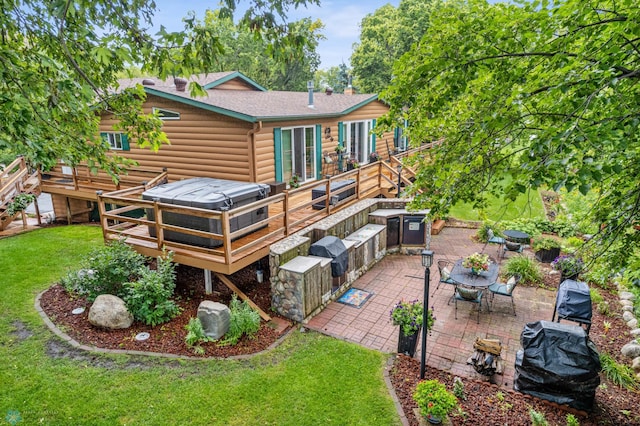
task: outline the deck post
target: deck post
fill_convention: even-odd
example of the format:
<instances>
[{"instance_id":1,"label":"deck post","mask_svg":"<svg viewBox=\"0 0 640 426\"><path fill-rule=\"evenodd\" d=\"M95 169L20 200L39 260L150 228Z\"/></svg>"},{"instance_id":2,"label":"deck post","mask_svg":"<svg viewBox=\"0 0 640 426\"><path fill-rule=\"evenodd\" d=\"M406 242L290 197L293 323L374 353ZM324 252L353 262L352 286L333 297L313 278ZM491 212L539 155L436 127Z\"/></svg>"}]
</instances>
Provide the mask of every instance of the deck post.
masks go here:
<instances>
[{"instance_id":1,"label":"deck post","mask_svg":"<svg viewBox=\"0 0 640 426\"><path fill-rule=\"evenodd\" d=\"M211 270L205 269L204 268L205 286L205 293L207 294L211 294L212 292L212 279Z\"/></svg>"}]
</instances>

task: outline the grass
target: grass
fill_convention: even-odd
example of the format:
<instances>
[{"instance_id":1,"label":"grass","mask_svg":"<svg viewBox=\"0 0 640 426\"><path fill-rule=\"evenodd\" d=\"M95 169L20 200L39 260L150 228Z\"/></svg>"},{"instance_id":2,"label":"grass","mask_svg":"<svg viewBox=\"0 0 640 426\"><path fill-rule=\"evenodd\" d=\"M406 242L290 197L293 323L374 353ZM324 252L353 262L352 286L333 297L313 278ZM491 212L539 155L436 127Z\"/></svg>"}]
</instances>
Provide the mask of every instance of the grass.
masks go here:
<instances>
[{"instance_id":1,"label":"grass","mask_svg":"<svg viewBox=\"0 0 640 426\"><path fill-rule=\"evenodd\" d=\"M533 218L540 217L545 218L545 213L544 206L539 192L536 191L529 194L521 194L514 202L508 201L489 195L486 209L481 210L473 207L471 203L465 203L461 202L454 205L448 215L460 220L471 221L481 221L486 219L497 222L513 220L518 218L527 217Z\"/></svg>"},{"instance_id":2,"label":"grass","mask_svg":"<svg viewBox=\"0 0 640 426\"><path fill-rule=\"evenodd\" d=\"M81 354L74 357L53 358L46 351L52 341L63 345L44 325L33 308L34 296L57 280L95 246L102 243L101 230L95 227L73 226L43 229L0 241L1 270L3 296L0 300L0 387L0 419L18 413L22 424L62 424L85 425L143 424L244 425L248 424L279 425L349 424L360 425L399 424L400 420L384 383L382 372L387 356L365 348L310 332L294 332L276 350L245 360L212 360L190 361L162 360L119 355ZM25 339L18 338L14 332L18 320L33 334Z\"/></svg>"}]
</instances>

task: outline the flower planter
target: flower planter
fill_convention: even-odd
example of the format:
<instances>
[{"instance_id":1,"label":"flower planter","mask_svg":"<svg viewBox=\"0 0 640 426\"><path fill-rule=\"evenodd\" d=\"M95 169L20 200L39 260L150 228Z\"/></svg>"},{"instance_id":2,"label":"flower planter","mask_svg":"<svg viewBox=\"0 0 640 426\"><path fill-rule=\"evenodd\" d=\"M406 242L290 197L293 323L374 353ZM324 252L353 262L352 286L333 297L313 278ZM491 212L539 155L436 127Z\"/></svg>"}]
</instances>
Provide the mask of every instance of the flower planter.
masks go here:
<instances>
[{"instance_id":1,"label":"flower planter","mask_svg":"<svg viewBox=\"0 0 640 426\"><path fill-rule=\"evenodd\" d=\"M396 352L412 357L414 356L417 345L418 337L420 333L420 330L413 334L408 336L405 336L402 331L402 328L399 328L398 348Z\"/></svg>"},{"instance_id":2,"label":"flower planter","mask_svg":"<svg viewBox=\"0 0 640 426\"><path fill-rule=\"evenodd\" d=\"M560 247L556 248L546 249L539 250L535 252L535 257L539 262L548 263L552 262L556 258L560 255Z\"/></svg>"}]
</instances>

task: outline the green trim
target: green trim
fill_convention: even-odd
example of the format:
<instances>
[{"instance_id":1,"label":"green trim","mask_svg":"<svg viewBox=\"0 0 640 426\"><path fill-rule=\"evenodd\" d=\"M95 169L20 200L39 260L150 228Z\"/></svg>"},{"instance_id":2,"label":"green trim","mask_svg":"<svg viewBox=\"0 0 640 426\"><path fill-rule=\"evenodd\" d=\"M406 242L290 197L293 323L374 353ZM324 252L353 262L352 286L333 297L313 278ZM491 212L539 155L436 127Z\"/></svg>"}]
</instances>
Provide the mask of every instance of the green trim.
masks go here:
<instances>
[{"instance_id":1,"label":"green trim","mask_svg":"<svg viewBox=\"0 0 640 426\"><path fill-rule=\"evenodd\" d=\"M210 82L203 86L204 89L211 89L229 81L237 78L249 84L257 89L261 91L268 91L266 89L251 79L240 72L236 71L231 73L228 75L217 80Z\"/></svg>"},{"instance_id":2,"label":"green trim","mask_svg":"<svg viewBox=\"0 0 640 426\"><path fill-rule=\"evenodd\" d=\"M130 149L129 139L127 134L123 133L121 134L121 138L122 150L125 151L129 151Z\"/></svg>"},{"instance_id":3,"label":"green trim","mask_svg":"<svg viewBox=\"0 0 640 426\"><path fill-rule=\"evenodd\" d=\"M163 98L186 104L192 106L214 112L234 118L253 123L259 121L254 117L248 115L213 106L196 100L168 93L145 86L144 89L147 93Z\"/></svg>"},{"instance_id":4,"label":"green trim","mask_svg":"<svg viewBox=\"0 0 640 426\"><path fill-rule=\"evenodd\" d=\"M316 179L322 179L322 126L316 123L315 130L316 164Z\"/></svg>"},{"instance_id":5,"label":"green trim","mask_svg":"<svg viewBox=\"0 0 640 426\"><path fill-rule=\"evenodd\" d=\"M371 148L372 152L376 152L376 135L374 132L372 135L372 139ZM376 125L376 121L375 117L372 121L372 131L375 129Z\"/></svg>"},{"instance_id":6,"label":"green trim","mask_svg":"<svg viewBox=\"0 0 640 426\"><path fill-rule=\"evenodd\" d=\"M338 121L338 146L343 147L345 146L344 141L344 123L340 121L339 123ZM341 173L343 170L343 161L341 161L343 154L339 154L338 157L338 169Z\"/></svg>"},{"instance_id":7,"label":"green trim","mask_svg":"<svg viewBox=\"0 0 640 426\"><path fill-rule=\"evenodd\" d=\"M274 128L274 150L275 172L275 180L281 182L283 181L283 176L282 153L282 132L281 128Z\"/></svg>"},{"instance_id":8,"label":"green trim","mask_svg":"<svg viewBox=\"0 0 640 426\"><path fill-rule=\"evenodd\" d=\"M394 148L399 148L400 143L399 138L399 129L400 128L396 127L394 129Z\"/></svg>"}]
</instances>

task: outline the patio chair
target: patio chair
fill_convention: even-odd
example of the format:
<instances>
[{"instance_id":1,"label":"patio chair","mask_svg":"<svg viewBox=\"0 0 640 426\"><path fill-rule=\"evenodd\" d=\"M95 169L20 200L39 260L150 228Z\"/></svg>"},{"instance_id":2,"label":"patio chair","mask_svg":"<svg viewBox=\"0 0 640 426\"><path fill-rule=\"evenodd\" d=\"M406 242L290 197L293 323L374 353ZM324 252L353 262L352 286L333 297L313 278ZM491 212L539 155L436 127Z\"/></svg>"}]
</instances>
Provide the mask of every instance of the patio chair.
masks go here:
<instances>
[{"instance_id":1,"label":"patio chair","mask_svg":"<svg viewBox=\"0 0 640 426\"><path fill-rule=\"evenodd\" d=\"M478 289L470 289L458 286L456 286L454 297L455 303L455 319L457 319L457 307L458 301L467 302L478 304L477 321L479 324L479 318L480 312L482 308L482 303L483 291Z\"/></svg>"},{"instance_id":2,"label":"patio chair","mask_svg":"<svg viewBox=\"0 0 640 426\"><path fill-rule=\"evenodd\" d=\"M502 254L503 250L502 250L506 240L504 238L496 236L492 229L488 228L490 229L487 229L487 240L484 246L483 247L482 252L484 252L488 244L495 244L499 245L498 252L498 257L500 258Z\"/></svg>"},{"instance_id":3,"label":"patio chair","mask_svg":"<svg viewBox=\"0 0 640 426\"><path fill-rule=\"evenodd\" d=\"M440 278L436 290L438 289L441 283L454 286L455 288L456 282L449 277L454 265L453 262L446 260L438 260L437 264L440 275ZM450 305L451 297L448 301L447 305Z\"/></svg>"},{"instance_id":4,"label":"patio chair","mask_svg":"<svg viewBox=\"0 0 640 426\"><path fill-rule=\"evenodd\" d=\"M489 310L491 311L493 304L493 300L496 295L510 297L512 305L514 316L516 316L515 305L513 296L513 292L520 280L521 276L516 274L508 279L506 283L497 282L489 286L488 288L491 293Z\"/></svg>"}]
</instances>

